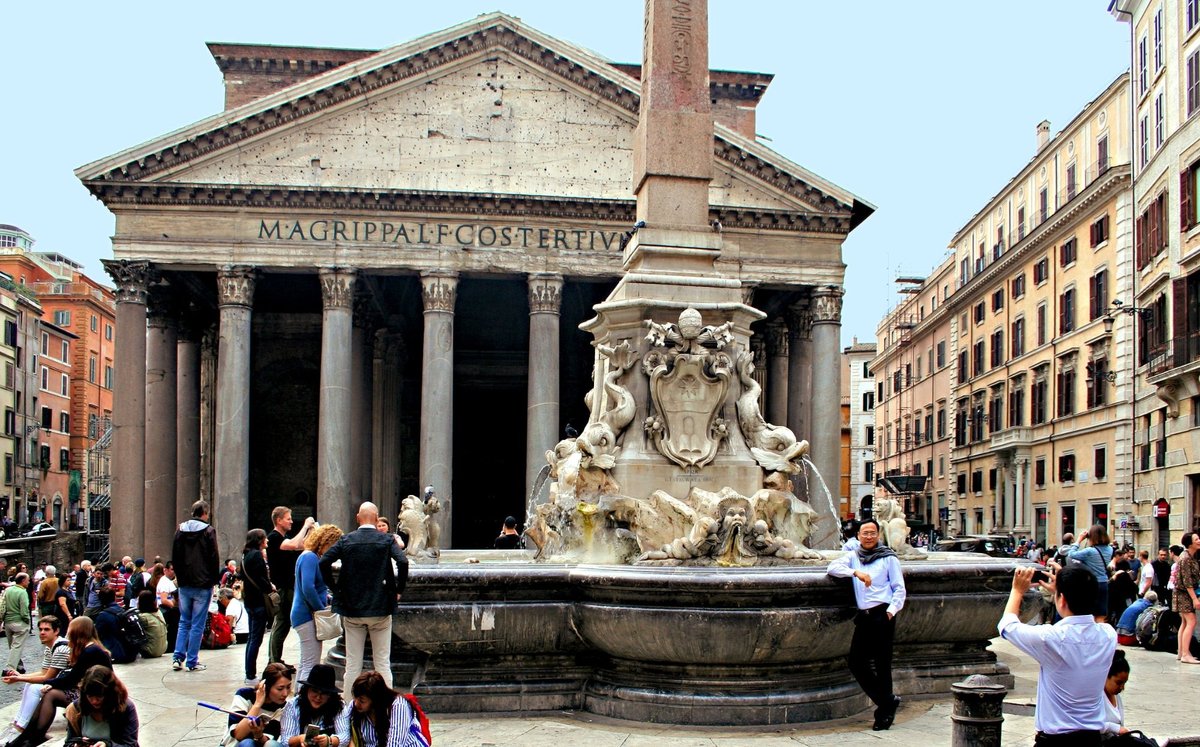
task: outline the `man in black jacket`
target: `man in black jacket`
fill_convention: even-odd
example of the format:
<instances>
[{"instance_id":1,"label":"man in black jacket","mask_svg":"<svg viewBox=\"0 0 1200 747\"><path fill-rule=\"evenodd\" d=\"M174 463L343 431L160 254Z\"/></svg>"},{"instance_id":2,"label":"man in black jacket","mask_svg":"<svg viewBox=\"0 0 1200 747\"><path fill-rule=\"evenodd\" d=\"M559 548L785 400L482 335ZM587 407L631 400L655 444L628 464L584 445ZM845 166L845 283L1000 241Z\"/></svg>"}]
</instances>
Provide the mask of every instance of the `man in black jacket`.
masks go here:
<instances>
[{"instance_id":1,"label":"man in black jacket","mask_svg":"<svg viewBox=\"0 0 1200 747\"><path fill-rule=\"evenodd\" d=\"M175 535L172 551L172 560L175 566L180 620L173 657L172 669L179 671L186 664L188 671L201 671L207 668L198 662L198 653L203 635L213 588L218 579L221 565L215 529L208 523L210 506L204 501L196 501L192 508L192 519L181 524Z\"/></svg>"},{"instance_id":2,"label":"man in black jacket","mask_svg":"<svg viewBox=\"0 0 1200 747\"><path fill-rule=\"evenodd\" d=\"M334 592L333 609L343 618L346 663L343 690L348 690L362 670L365 641L368 634L371 640L374 670L382 676L388 687L393 686L390 664L391 640L391 616L407 581L408 563L393 536L377 530L378 508L372 502L363 502L357 513L358 529L341 537L321 558L320 568L328 586ZM335 580L332 565L341 559L341 567ZM344 593L337 579L345 579L347 592L353 588L353 593Z\"/></svg>"}]
</instances>

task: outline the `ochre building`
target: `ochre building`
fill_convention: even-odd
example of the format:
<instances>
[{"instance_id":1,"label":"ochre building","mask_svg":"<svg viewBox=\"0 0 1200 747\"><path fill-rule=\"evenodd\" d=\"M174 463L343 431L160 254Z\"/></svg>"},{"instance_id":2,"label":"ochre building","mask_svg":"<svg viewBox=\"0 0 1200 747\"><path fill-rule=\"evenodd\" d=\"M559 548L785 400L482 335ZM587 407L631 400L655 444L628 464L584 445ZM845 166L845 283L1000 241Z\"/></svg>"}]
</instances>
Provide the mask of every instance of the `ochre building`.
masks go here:
<instances>
[{"instance_id":1,"label":"ochre building","mask_svg":"<svg viewBox=\"0 0 1200 747\"><path fill-rule=\"evenodd\" d=\"M223 552L242 546L246 526L265 526L274 504L347 526L359 501L370 497L394 517L400 498L432 484L442 501L443 546L488 546L506 514L522 517L545 457L569 424L580 431L590 417L583 397L593 386L591 337L578 329L622 275L623 247L635 229L633 147L640 95L637 66L615 64L496 12L381 52L210 44L226 80L226 112L81 168L76 174L117 217L110 270L117 283L119 344L114 413L113 553L167 553L174 525L197 497L211 498ZM747 299L767 314L756 334L768 418L810 438L809 422L838 422L838 401L813 402L811 380L838 381L843 239L873 208L755 141L754 110L771 76L715 71L709 76L715 115L709 219L724 239L717 271L742 281ZM838 433L831 433L822 454L836 486Z\"/></svg>"}]
</instances>

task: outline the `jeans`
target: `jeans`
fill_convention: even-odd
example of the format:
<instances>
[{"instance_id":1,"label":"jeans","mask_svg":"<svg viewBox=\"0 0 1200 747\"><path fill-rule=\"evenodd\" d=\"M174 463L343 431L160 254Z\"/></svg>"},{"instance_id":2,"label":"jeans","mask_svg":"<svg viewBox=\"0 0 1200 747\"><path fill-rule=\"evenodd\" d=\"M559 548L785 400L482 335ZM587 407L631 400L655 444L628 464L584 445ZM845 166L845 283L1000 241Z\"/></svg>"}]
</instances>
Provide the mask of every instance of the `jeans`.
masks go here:
<instances>
[{"instance_id":1,"label":"jeans","mask_svg":"<svg viewBox=\"0 0 1200 747\"><path fill-rule=\"evenodd\" d=\"M286 588L277 588L280 598L280 604L275 618L272 624L269 646L269 662L282 661L282 652L287 635L291 628L290 619L294 593L294 589Z\"/></svg>"},{"instance_id":2,"label":"jeans","mask_svg":"<svg viewBox=\"0 0 1200 747\"><path fill-rule=\"evenodd\" d=\"M320 662L323 650L323 641L317 639L316 635L315 622L311 620L294 628L299 638L300 646L300 657L297 674L296 681L306 680L313 666Z\"/></svg>"},{"instance_id":3,"label":"jeans","mask_svg":"<svg viewBox=\"0 0 1200 747\"><path fill-rule=\"evenodd\" d=\"M392 688L392 675L390 663L392 628L392 617L388 615L368 617L343 617L345 653L345 674L342 690L349 693L354 681L362 671L366 637L370 636L373 658L373 669L383 677L387 687Z\"/></svg>"},{"instance_id":4,"label":"jeans","mask_svg":"<svg viewBox=\"0 0 1200 747\"><path fill-rule=\"evenodd\" d=\"M20 666L23 648L30 626L27 622L19 621L5 622L5 630L9 649L8 651L6 669L18 670Z\"/></svg>"},{"instance_id":5,"label":"jeans","mask_svg":"<svg viewBox=\"0 0 1200 747\"><path fill-rule=\"evenodd\" d=\"M249 636L246 646L244 663L246 679L255 679L257 669L257 658L263 641L267 619L265 607L247 607L246 611L249 616Z\"/></svg>"},{"instance_id":6,"label":"jeans","mask_svg":"<svg viewBox=\"0 0 1200 747\"><path fill-rule=\"evenodd\" d=\"M194 668L198 663L198 654L207 620L208 610L212 595L212 589L199 587L181 587L177 590L180 615L179 626L172 660L185 662L187 668Z\"/></svg>"}]
</instances>

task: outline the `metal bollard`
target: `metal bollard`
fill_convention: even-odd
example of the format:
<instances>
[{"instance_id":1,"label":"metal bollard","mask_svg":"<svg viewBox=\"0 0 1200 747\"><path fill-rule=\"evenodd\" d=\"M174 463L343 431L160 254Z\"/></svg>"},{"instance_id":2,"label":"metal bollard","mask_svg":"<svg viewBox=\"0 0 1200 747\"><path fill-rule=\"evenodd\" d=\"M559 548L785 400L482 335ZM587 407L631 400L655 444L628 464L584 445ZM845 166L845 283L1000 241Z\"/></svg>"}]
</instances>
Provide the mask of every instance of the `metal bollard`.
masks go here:
<instances>
[{"instance_id":1,"label":"metal bollard","mask_svg":"<svg viewBox=\"0 0 1200 747\"><path fill-rule=\"evenodd\" d=\"M952 743L953 747L1000 747L1003 721L1003 702L1009 688L984 675L972 675L963 681L952 685L954 697Z\"/></svg>"}]
</instances>

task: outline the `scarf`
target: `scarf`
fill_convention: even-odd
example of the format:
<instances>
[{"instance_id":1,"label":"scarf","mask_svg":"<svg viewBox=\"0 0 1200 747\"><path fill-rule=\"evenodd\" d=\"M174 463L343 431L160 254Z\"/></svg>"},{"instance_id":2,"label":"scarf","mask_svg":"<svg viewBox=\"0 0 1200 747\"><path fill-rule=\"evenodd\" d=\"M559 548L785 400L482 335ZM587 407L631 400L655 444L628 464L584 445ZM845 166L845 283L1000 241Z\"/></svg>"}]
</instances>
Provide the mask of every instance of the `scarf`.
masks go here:
<instances>
[{"instance_id":1,"label":"scarf","mask_svg":"<svg viewBox=\"0 0 1200 747\"><path fill-rule=\"evenodd\" d=\"M856 549L856 553L863 566L867 565L877 560L889 557L896 557L896 553L890 548L881 544L879 544L870 550L866 550L860 546Z\"/></svg>"}]
</instances>

